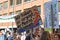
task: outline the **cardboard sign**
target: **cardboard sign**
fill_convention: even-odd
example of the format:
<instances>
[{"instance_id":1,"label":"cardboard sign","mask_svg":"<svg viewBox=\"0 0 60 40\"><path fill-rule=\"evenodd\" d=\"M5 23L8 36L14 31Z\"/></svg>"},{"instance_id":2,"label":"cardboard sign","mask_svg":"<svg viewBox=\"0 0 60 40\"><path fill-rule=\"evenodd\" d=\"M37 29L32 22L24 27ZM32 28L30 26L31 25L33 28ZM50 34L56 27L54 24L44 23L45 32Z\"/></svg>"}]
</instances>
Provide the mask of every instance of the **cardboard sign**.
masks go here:
<instances>
[{"instance_id":1,"label":"cardboard sign","mask_svg":"<svg viewBox=\"0 0 60 40\"><path fill-rule=\"evenodd\" d=\"M26 31L28 30L36 27L42 24L41 18L37 9L37 7L33 7L27 10L26 10L18 15L19 15L15 16L16 23L19 31L20 31L20 28L21 30ZM39 21L41 21L41 23L39 24ZM18 17L18 18L17 17ZM16 18L17 18L17 19Z\"/></svg>"}]
</instances>

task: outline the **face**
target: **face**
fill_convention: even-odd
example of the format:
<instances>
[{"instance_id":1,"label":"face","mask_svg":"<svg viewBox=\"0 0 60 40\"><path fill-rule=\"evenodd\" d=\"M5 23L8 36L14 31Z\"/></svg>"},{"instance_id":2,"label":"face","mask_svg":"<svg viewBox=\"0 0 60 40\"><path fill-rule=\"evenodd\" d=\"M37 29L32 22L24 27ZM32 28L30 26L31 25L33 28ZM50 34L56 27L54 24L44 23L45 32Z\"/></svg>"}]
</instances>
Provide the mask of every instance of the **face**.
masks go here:
<instances>
[{"instance_id":1,"label":"face","mask_svg":"<svg viewBox=\"0 0 60 40\"><path fill-rule=\"evenodd\" d=\"M0 35L2 35L2 32L0 32Z\"/></svg>"},{"instance_id":2,"label":"face","mask_svg":"<svg viewBox=\"0 0 60 40\"><path fill-rule=\"evenodd\" d=\"M56 34L54 37L54 40L59 40L59 38Z\"/></svg>"}]
</instances>

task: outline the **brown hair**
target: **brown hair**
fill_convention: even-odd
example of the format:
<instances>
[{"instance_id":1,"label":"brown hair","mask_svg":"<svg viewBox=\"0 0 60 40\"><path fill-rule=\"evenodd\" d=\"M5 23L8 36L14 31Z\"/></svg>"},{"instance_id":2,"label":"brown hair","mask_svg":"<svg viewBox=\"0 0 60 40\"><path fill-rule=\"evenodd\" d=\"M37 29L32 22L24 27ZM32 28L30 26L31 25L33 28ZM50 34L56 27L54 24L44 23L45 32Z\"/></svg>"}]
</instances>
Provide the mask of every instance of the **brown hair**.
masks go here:
<instances>
[{"instance_id":1,"label":"brown hair","mask_svg":"<svg viewBox=\"0 0 60 40\"><path fill-rule=\"evenodd\" d=\"M54 37L57 35L60 40L60 35L58 34L54 34Z\"/></svg>"},{"instance_id":2,"label":"brown hair","mask_svg":"<svg viewBox=\"0 0 60 40\"><path fill-rule=\"evenodd\" d=\"M41 40L51 40L50 35L48 31L44 31L41 37Z\"/></svg>"}]
</instances>

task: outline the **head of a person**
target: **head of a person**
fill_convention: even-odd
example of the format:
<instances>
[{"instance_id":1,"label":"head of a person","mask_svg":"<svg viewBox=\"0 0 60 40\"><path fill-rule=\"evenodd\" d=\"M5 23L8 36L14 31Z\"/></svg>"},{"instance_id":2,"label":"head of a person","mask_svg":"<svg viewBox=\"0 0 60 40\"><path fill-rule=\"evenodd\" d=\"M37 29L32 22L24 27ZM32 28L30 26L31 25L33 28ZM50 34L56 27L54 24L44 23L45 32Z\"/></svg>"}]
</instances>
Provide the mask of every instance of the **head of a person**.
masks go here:
<instances>
[{"instance_id":1,"label":"head of a person","mask_svg":"<svg viewBox=\"0 0 60 40\"><path fill-rule=\"evenodd\" d=\"M31 31L29 30L25 32L27 33L27 34Z\"/></svg>"},{"instance_id":2,"label":"head of a person","mask_svg":"<svg viewBox=\"0 0 60 40\"><path fill-rule=\"evenodd\" d=\"M42 35L41 36L41 40L51 40L50 35L48 31L44 31Z\"/></svg>"},{"instance_id":3,"label":"head of a person","mask_svg":"<svg viewBox=\"0 0 60 40\"><path fill-rule=\"evenodd\" d=\"M25 30L24 35L26 35L26 31Z\"/></svg>"},{"instance_id":4,"label":"head of a person","mask_svg":"<svg viewBox=\"0 0 60 40\"><path fill-rule=\"evenodd\" d=\"M11 35L11 32L7 31L6 33L9 35Z\"/></svg>"},{"instance_id":5,"label":"head of a person","mask_svg":"<svg viewBox=\"0 0 60 40\"><path fill-rule=\"evenodd\" d=\"M10 35L11 35L10 31L9 34Z\"/></svg>"},{"instance_id":6,"label":"head of a person","mask_svg":"<svg viewBox=\"0 0 60 40\"><path fill-rule=\"evenodd\" d=\"M2 32L0 30L0 35L2 35Z\"/></svg>"},{"instance_id":7,"label":"head of a person","mask_svg":"<svg viewBox=\"0 0 60 40\"><path fill-rule=\"evenodd\" d=\"M39 28L39 32L41 35L44 31L44 29L43 28Z\"/></svg>"},{"instance_id":8,"label":"head of a person","mask_svg":"<svg viewBox=\"0 0 60 40\"><path fill-rule=\"evenodd\" d=\"M1 30L2 34L5 34L4 30Z\"/></svg>"},{"instance_id":9,"label":"head of a person","mask_svg":"<svg viewBox=\"0 0 60 40\"><path fill-rule=\"evenodd\" d=\"M22 32L21 35L24 35L24 32Z\"/></svg>"},{"instance_id":10,"label":"head of a person","mask_svg":"<svg viewBox=\"0 0 60 40\"><path fill-rule=\"evenodd\" d=\"M60 35L59 34L55 34L54 36L54 40L60 40Z\"/></svg>"}]
</instances>

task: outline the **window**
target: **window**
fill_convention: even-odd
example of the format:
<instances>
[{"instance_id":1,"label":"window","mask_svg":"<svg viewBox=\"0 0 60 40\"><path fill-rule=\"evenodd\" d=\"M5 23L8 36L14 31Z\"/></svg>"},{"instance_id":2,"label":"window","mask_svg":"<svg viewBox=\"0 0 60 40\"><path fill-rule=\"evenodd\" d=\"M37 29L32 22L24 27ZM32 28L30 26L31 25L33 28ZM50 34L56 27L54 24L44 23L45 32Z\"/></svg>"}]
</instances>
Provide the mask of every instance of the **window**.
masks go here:
<instances>
[{"instance_id":1,"label":"window","mask_svg":"<svg viewBox=\"0 0 60 40\"><path fill-rule=\"evenodd\" d=\"M10 12L10 15L14 15L14 12Z\"/></svg>"},{"instance_id":2,"label":"window","mask_svg":"<svg viewBox=\"0 0 60 40\"><path fill-rule=\"evenodd\" d=\"M41 7L39 6L37 6L39 13L40 15L41 13Z\"/></svg>"},{"instance_id":3,"label":"window","mask_svg":"<svg viewBox=\"0 0 60 40\"><path fill-rule=\"evenodd\" d=\"M5 10L8 6L8 1L4 2L4 8Z\"/></svg>"},{"instance_id":4,"label":"window","mask_svg":"<svg viewBox=\"0 0 60 40\"><path fill-rule=\"evenodd\" d=\"M5 16L7 16L7 13L2 14Z\"/></svg>"},{"instance_id":5,"label":"window","mask_svg":"<svg viewBox=\"0 0 60 40\"><path fill-rule=\"evenodd\" d=\"M2 3L0 3L0 10L2 10Z\"/></svg>"},{"instance_id":6,"label":"window","mask_svg":"<svg viewBox=\"0 0 60 40\"><path fill-rule=\"evenodd\" d=\"M31 0L24 0L24 2L29 2Z\"/></svg>"},{"instance_id":7,"label":"window","mask_svg":"<svg viewBox=\"0 0 60 40\"><path fill-rule=\"evenodd\" d=\"M21 10L19 10L15 12L17 13L15 14L20 14L21 12Z\"/></svg>"},{"instance_id":8,"label":"window","mask_svg":"<svg viewBox=\"0 0 60 40\"><path fill-rule=\"evenodd\" d=\"M22 0L16 0L16 4L21 4L22 2Z\"/></svg>"},{"instance_id":9,"label":"window","mask_svg":"<svg viewBox=\"0 0 60 40\"><path fill-rule=\"evenodd\" d=\"M10 5L13 6L14 4L14 0L10 0Z\"/></svg>"}]
</instances>

